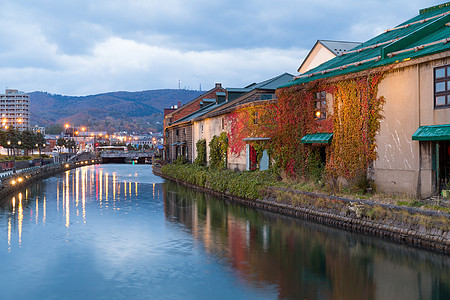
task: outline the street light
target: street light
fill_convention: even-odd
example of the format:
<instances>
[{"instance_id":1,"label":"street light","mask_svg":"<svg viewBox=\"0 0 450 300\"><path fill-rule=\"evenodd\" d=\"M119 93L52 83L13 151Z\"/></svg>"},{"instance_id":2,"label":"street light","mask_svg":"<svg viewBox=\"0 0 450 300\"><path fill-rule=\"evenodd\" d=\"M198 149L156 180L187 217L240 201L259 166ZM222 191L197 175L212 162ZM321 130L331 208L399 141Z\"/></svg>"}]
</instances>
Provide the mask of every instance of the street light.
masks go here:
<instances>
[{"instance_id":1,"label":"street light","mask_svg":"<svg viewBox=\"0 0 450 300\"><path fill-rule=\"evenodd\" d=\"M41 166L43 165L41 153L41 147L40 147L41 145L37 144L36 145L37 149L38 147L39 152L40 162L40 166ZM46 146L46 144L42 144L42 147L43 148L47 147Z\"/></svg>"},{"instance_id":2,"label":"street light","mask_svg":"<svg viewBox=\"0 0 450 300\"><path fill-rule=\"evenodd\" d=\"M70 145L69 151L69 153L71 148L73 152L76 147L76 144L74 139L75 137L75 129L74 124L72 124L72 141ZM66 133L67 131L71 126L69 123L65 123ZM79 134L78 130L77 132L77 136ZM70 138L70 133L69 136Z\"/></svg>"},{"instance_id":3,"label":"street light","mask_svg":"<svg viewBox=\"0 0 450 300\"><path fill-rule=\"evenodd\" d=\"M16 157L15 152L16 148L14 142L13 145L13 173L16 173L16 159L15 159ZM8 147L9 146L12 144L10 140L8 140L7 143ZM21 141L19 141L16 143L20 146L21 145Z\"/></svg>"}]
</instances>

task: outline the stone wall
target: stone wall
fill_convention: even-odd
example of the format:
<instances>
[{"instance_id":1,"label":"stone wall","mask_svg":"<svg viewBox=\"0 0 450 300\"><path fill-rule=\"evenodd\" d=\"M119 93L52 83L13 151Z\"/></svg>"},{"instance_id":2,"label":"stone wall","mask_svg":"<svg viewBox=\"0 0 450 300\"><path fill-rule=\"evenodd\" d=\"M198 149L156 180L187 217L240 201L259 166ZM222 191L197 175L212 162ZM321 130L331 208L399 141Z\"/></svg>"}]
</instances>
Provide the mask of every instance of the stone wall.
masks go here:
<instances>
[{"instance_id":1,"label":"stone wall","mask_svg":"<svg viewBox=\"0 0 450 300\"><path fill-rule=\"evenodd\" d=\"M267 190L263 199L244 199L203 188L165 176L158 167L154 167L155 174L191 188L215 195L224 199L257 208L267 210L285 215L301 218L344 229L389 239L393 241L431 250L450 254L450 215L442 213L392 205L387 205L361 200L354 200L326 195L279 188L272 188Z\"/></svg>"},{"instance_id":2,"label":"stone wall","mask_svg":"<svg viewBox=\"0 0 450 300\"><path fill-rule=\"evenodd\" d=\"M98 164L102 162L101 158L97 158L89 160L76 162L55 163L42 166L38 167L32 167L21 170L14 174L11 174L7 176L1 177L0 184L0 200L10 194L25 186L31 182L49 177L65 171L70 170L75 168L94 164Z\"/></svg>"}]
</instances>

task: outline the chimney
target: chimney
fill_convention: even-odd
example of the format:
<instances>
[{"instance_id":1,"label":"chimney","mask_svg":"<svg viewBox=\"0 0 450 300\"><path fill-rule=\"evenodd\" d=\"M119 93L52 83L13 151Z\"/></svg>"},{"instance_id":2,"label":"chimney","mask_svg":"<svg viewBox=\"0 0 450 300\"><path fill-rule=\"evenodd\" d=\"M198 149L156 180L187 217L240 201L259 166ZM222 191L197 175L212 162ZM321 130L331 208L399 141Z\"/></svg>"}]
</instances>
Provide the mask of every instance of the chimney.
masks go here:
<instances>
[{"instance_id":1,"label":"chimney","mask_svg":"<svg viewBox=\"0 0 450 300\"><path fill-rule=\"evenodd\" d=\"M179 100L178 102L178 108L182 107L181 106L181 102Z\"/></svg>"},{"instance_id":2,"label":"chimney","mask_svg":"<svg viewBox=\"0 0 450 300\"><path fill-rule=\"evenodd\" d=\"M221 83L216 83L215 86L215 88L221 88L222 87Z\"/></svg>"}]
</instances>

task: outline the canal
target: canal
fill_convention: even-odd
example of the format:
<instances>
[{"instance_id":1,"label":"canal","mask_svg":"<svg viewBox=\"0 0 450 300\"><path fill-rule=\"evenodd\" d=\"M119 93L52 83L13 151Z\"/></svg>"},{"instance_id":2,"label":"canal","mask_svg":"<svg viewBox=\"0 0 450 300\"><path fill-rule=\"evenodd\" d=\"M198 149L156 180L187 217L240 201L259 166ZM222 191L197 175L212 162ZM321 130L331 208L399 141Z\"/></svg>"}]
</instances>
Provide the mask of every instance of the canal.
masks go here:
<instances>
[{"instance_id":1,"label":"canal","mask_svg":"<svg viewBox=\"0 0 450 300\"><path fill-rule=\"evenodd\" d=\"M0 299L450 299L450 261L448 256L393 243L380 239L348 232L309 222L237 205L183 187L155 176L148 165L111 165L82 167L36 183L0 202Z\"/></svg>"}]
</instances>

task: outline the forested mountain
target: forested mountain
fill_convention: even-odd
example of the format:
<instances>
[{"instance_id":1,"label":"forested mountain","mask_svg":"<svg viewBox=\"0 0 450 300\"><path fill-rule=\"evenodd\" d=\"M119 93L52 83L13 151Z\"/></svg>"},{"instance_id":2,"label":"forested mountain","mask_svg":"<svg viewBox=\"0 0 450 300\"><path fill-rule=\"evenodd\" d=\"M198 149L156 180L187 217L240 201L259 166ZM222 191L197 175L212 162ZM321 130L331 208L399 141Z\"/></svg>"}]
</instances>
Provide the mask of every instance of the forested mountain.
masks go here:
<instances>
[{"instance_id":1,"label":"forested mountain","mask_svg":"<svg viewBox=\"0 0 450 300\"><path fill-rule=\"evenodd\" d=\"M101 130L111 132L123 131L136 132L162 131L163 109L175 105L179 102L183 104L199 96L202 92L193 90L175 89L164 89L160 90L153 90L134 92L113 92L79 97L75 96L67 96L45 93L47 92L29 92L30 99L31 125L37 124L41 126L48 126L52 124L63 124L67 122L76 126L87 126L92 130Z\"/></svg>"}]
</instances>

